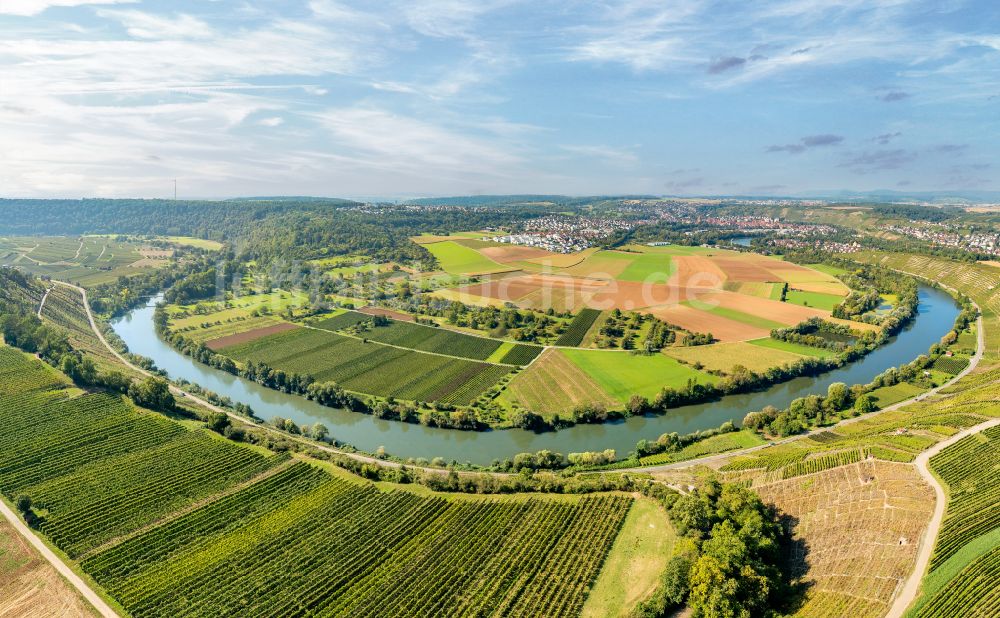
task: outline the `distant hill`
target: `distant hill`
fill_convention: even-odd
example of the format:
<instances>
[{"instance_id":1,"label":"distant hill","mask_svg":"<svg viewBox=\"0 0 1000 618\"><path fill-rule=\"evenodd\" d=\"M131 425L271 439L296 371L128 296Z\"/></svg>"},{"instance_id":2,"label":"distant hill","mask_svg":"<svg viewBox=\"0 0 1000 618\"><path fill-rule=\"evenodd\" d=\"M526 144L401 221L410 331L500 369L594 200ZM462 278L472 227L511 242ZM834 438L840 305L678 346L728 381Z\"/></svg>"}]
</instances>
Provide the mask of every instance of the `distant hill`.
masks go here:
<instances>
[{"instance_id":1,"label":"distant hill","mask_svg":"<svg viewBox=\"0 0 1000 618\"><path fill-rule=\"evenodd\" d=\"M351 205L360 204L357 201L340 198L309 196L251 196L247 197L240 197L228 198L222 201L231 202L269 202L292 203L327 204L340 205Z\"/></svg>"}]
</instances>

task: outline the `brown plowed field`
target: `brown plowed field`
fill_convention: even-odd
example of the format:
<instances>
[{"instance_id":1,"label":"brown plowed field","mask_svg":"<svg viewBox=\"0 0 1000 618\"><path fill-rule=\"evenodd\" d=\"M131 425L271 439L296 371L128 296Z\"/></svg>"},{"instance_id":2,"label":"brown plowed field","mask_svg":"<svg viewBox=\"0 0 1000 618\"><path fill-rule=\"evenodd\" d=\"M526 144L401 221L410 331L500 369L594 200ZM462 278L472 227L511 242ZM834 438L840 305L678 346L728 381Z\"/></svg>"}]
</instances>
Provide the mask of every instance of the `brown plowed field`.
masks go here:
<instances>
[{"instance_id":1,"label":"brown plowed field","mask_svg":"<svg viewBox=\"0 0 1000 618\"><path fill-rule=\"evenodd\" d=\"M559 255L539 248L511 245L512 246L488 247L479 250L483 255L497 262L505 264L520 261L548 258Z\"/></svg>"},{"instance_id":2,"label":"brown plowed field","mask_svg":"<svg viewBox=\"0 0 1000 618\"><path fill-rule=\"evenodd\" d=\"M762 282L775 281L780 279L766 267L771 260L764 258L762 260L746 259L741 256L737 258L733 257L713 257L712 261L722 270L726 278L733 281L750 282Z\"/></svg>"},{"instance_id":3,"label":"brown plowed field","mask_svg":"<svg viewBox=\"0 0 1000 618\"><path fill-rule=\"evenodd\" d=\"M684 305L668 305L644 310L665 321L693 332L710 333L721 342L742 341L770 336L770 330L749 325L703 311Z\"/></svg>"},{"instance_id":4,"label":"brown plowed field","mask_svg":"<svg viewBox=\"0 0 1000 618\"><path fill-rule=\"evenodd\" d=\"M672 260L674 267L674 271L668 282L671 285L704 288L721 288L727 277L716 262L717 258L711 258L699 255L690 255L686 256L673 256Z\"/></svg>"},{"instance_id":5,"label":"brown plowed field","mask_svg":"<svg viewBox=\"0 0 1000 618\"><path fill-rule=\"evenodd\" d=\"M586 306L593 308L605 310L616 308L623 310L633 310L647 307L678 303L694 299L707 292L713 291L711 288L701 288L685 287L667 284L647 284L640 282L610 281L608 285L591 295Z\"/></svg>"},{"instance_id":6,"label":"brown plowed field","mask_svg":"<svg viewBox=\"0 0 1000 618\"><path fill-rule=\"evenodd\" d=\"M205 342L206 347L213 350L218 350L230 346L244 343L255 340L268 335L284 332L299 327L291 323L284 322L282 323L255 329L216 339Z\"/></svg>"}]
</instances>

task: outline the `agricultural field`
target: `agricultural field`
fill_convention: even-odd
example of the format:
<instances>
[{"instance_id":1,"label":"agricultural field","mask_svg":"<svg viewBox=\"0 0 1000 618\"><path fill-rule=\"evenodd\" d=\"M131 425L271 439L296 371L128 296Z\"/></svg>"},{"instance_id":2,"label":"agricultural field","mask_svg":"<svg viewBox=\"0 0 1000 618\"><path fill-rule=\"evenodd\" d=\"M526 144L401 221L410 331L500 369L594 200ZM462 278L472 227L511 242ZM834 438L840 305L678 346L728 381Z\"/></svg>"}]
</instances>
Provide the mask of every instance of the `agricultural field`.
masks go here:
<instances>
[{"instance_id":1,"label":"agricultural field","mask_svg":"<svg viewBox=\"0 0 1000 618\"><path fill-rule=\"evenodd\" d=\"M601 314L600 310L590 309L582 309L574 318L562 335L556 340L555 345L560 346L575 347L580 345L583 341L588 332Z\"/></svg>"},{"instance_id":2,"label":"agricultural field","mask_svg":"<svg viewBox=\"0 0 1000 618\"><path fill-rule=\"evenodd\" d=\"M490 243L465 239L424 244L429 250L443 254L438 256L449 272L495 274L488 281L444 290L437 295L475 304L512 303L523 308L577 312L587 308L605 310L616 308L626 311L641 310L693 332L711 332L722 341L740 341L766 336L771 328L789 326L812 316L829 317L830 310L849 290L831 274L766 256L714 248L671 246L654 247L631 245L619 250L590 250L580 253L577 260L566 259L567 266L557 267L554 258L545 258L546 268L541 271L526 266L544 260L523 255L519 261L504 260L513 251L539 251L528 247L496 246ZM796 291L795 302L780 302L780 288L786 283ZM502 263L523 271L505 273L497 268Z\"/></svg>"},{"instance_id":3,"label":"agricultural field","mask_svg":"<svg viewBox=\"0 0 1000 618\"><path fill-rule=\"evenodd\" d=\"M59 574L48 562L44 560L6 520L0 518L0 616L59 616L69 618L86 618L97 616L96 612Z\"/></svg>"},{"instance_id":4,"label":"agricultural field","mask_svg":"<svg viewBox=\"0 0 1000 618\"><path fill-rule=\"evenodd\" d=\"M438 261L445 272L456 275L476 275L511 271L517 269L499 263L487 257L479 251L464 245L460 241L446 240L423 245Z\"/></svg>"},{"instance_id":5,"label":"agricultural field","mask_svg":"<svg viewBox=\"0 0 1000 618\"><path fill-rule=\"evenodd\" d=\"M557 350L549 349L544 352L529 368L515 376L508 385L503 396L509 401L534 412L546 416L571 413L575 407L586 404L602 405L609 409L617 407L620 403L609 394L590 376Z\"/></svg>"},{"instance_id":6,"label":"agricultural field","mask_svg":"<svg viewBox=\"0 0 1000 618\"><path fill-rule=\"evenodd\" d=\"M300 328L255 339L249 342L222 348L217 351L242 363L250 361L293 373L312 376L317 382L336 382L349 391L415 401L438 401L459 405L467 405L511 371L511 366L484 363L393 347L324 330L319 328Z\"/></svg>"},{"instance_id":7,"label":"agricultural field","mask_svg":"<svg viewBox=\"0 0 1000 618\"><path fill-rule=\"evenodd\" d=\"M71 237L0 237L0 266L15 266L34 274L71 282L86 287L115 281L119 276L125 276L164 266L173 252L169 250L155 249L136 241L119 241L115 237L93 236Z\"/></svg>"},{"instance_id":8,"label":"agricultural field","mask_svg":"<svg viewBox=\"0 0 1000 618\"><path fill-rule=\"evenodd\" d=\"M205 301L189 305L171 305L167 307L169 329L197 342L202 342L214 349L222 347L233 338L247 332L285 324L290 311L293 316L308 304L308 298L301 292L276 291L271 293L241 296L223 301Z\"/></svg>"},{"instance_id":9,"label":"agricultural field","mask_svg":"<svg viewBox=\"0 0 1000 618\"><path fill-rule=\"evenodd\" d=\"M655 586L674 537L662 509L652 501L617 493L551 497L526 495L485 497L444 494L383 483L372 483L326 464L241 445L127 404L120 398L102 394L74 395L65 377L39 361L9 347L0 347L0 418L6 431L0 438L0 489L6 496L30 495L38 529L133 616L356 615L398 616L448 614L531 616L578 616L593 593L595 607L640 600ZM71 616L74 608L47 589L47 598ZM0 561L0 569L25 569L25 564ZM628 576L631 584L623 591L616 578Z\"/></svg>"},{"instance_id":10,"label":"agricultural field","mask_svg":"<svg viewBox=\"0 0 1000 618\"><path fill-rule=\"evenodd\" d=\"M801 604L792 616L844 616L877 618L886 614L897 589L913 568L920 538L931 516L934 498L933 491L910 465L877 461L865 461L755 487L765 501L776 506L789 519L794 542L792 564L806 590Z\"/></svg>"},{"instance_id":11,"label":"agricultural field","mask_svg":"<svg viewBox=\"0 0 1000 618\"><path fill-rule=\"evenodd\" d=\"M572 349L563 349L556 352L563 355L599 385L608 396L622 404L626 403L632 395L640 395L652 400L664 387L683 388L690 380L700 383L710 384L717 381L718 377L694 369L662 354L638 355L626 352Z\"/></svg>"},{"instance_id":12,"label":"agricultural field","mask_svg":"<svg viewBox=\"0 0 1000 618\"><path fill-rule=\"evenodd\" d=\"M834 357L836 353L831 350L809 346L801 344L773 339L768 337L749 341L748 343L761 348L765 348L803 356L809 356L821 358Z\"/></svg>"}]
</instances>

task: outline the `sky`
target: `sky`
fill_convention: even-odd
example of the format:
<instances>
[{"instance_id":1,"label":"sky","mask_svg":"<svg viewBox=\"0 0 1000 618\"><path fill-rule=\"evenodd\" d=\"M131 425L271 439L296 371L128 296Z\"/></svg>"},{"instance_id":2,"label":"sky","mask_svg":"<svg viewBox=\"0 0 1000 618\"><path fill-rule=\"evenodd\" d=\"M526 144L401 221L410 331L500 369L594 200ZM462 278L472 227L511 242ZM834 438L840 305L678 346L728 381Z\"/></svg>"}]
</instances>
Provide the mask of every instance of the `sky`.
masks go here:
<instances>
[{"instance_id":1,"label":"sky","mask_svg":"<svg viewBox=\"0 0 1000 618\"><path fill-rule=\"evenodd\" d=\"M1000 190L1000 4L994 0L606 0L602 2L527 0L232 1L0 0L0 197L172 197L175 177L181 199L265 195L317 195L361 198L514 193L704 195L796 195L837 189L917 191Z\"/></svg>"}]
</instances>

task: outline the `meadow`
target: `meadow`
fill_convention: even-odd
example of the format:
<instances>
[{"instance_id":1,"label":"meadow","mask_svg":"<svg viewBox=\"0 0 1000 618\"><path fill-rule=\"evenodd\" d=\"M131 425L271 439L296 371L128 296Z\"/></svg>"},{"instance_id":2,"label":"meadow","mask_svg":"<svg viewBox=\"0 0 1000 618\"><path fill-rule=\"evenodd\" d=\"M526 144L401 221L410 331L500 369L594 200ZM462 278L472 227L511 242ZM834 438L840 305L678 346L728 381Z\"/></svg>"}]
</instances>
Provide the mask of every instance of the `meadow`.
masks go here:
<instances>
[{"instance_id":1,"label":"meadow","mask_svg":"<svg viewBox=\"0 0 1000 618\"><path fill-rule=\"evenodd\" d=\"M665 387L682 388L690 381L707 384L711 384L717 381L717 377L694 369L662 354L640 355L624 352L572 349L564 349L558 351L598 384L609 397L621 404L625 403L634 395L640 395L651 400Z\"/></svg>"}]
</instances>

